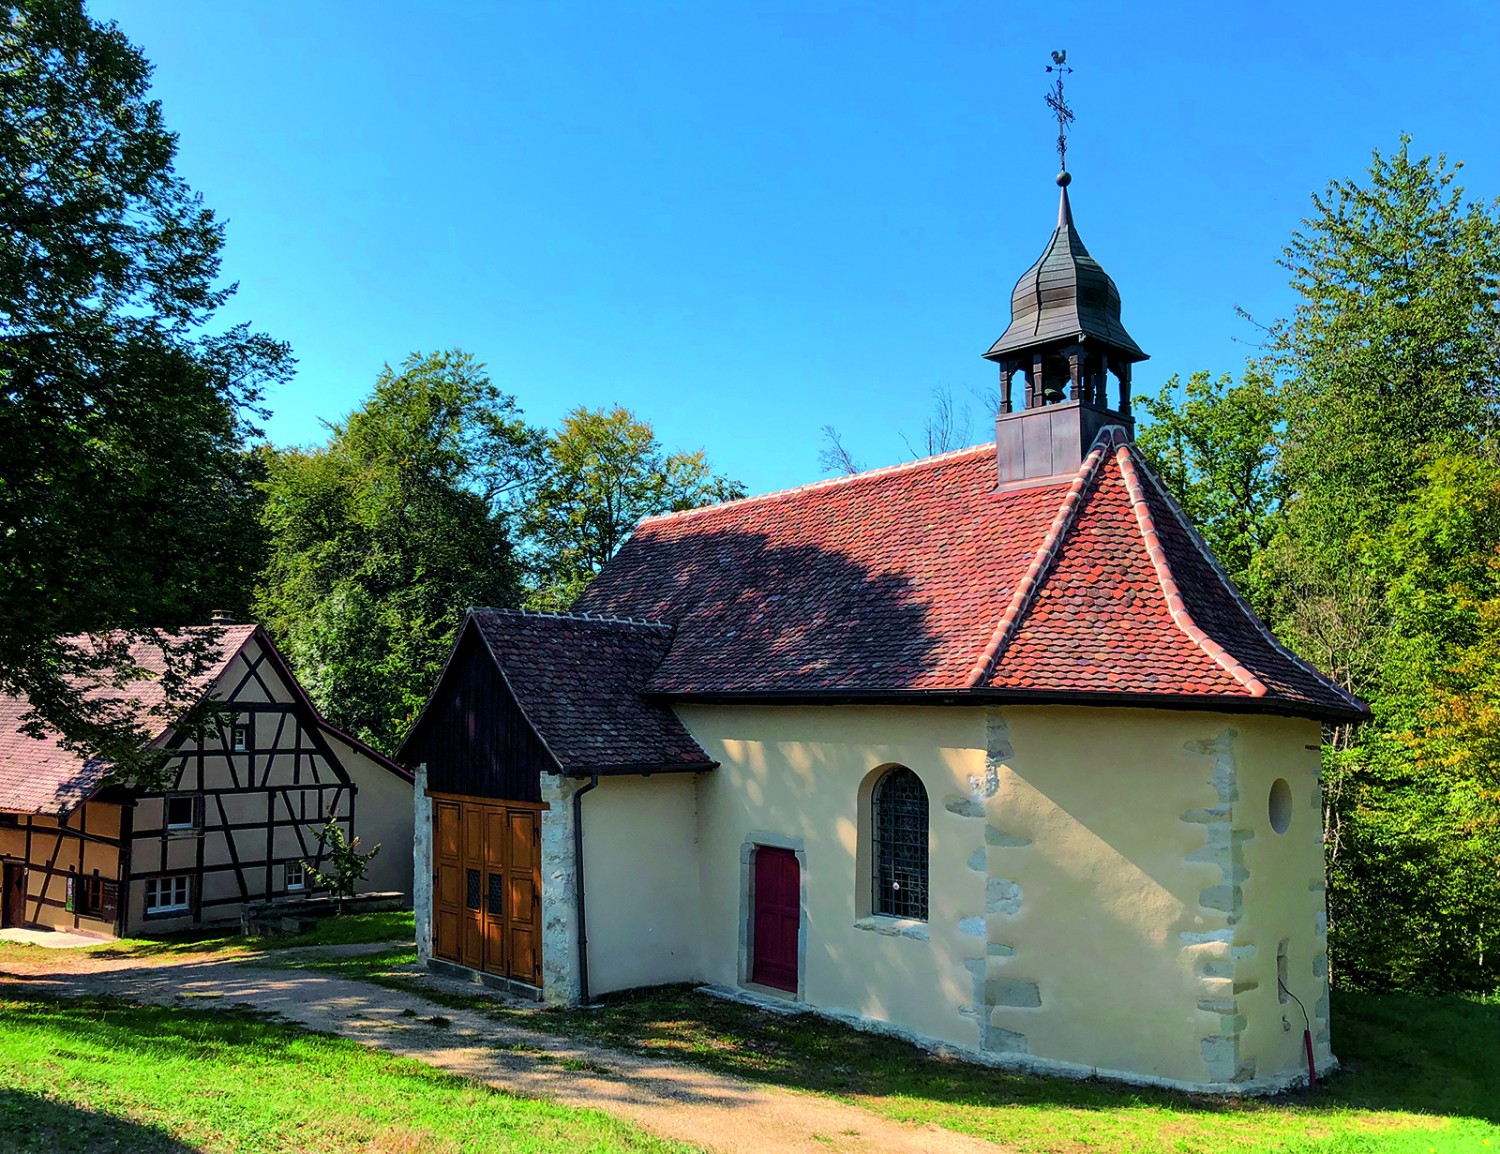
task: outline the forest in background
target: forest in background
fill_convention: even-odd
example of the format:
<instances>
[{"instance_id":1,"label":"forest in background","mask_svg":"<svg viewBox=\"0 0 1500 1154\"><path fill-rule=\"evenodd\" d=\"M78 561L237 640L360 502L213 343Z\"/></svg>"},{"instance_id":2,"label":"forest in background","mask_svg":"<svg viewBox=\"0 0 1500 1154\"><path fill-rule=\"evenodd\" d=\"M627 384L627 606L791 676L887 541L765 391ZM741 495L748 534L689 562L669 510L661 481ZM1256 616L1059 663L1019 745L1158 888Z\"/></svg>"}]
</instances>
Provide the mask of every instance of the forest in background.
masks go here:
<instances>
[{"instance_id":1,"label":"forest in background","mask_svg":"<svg viewBox=\"0 0 1500 1154\"><path fill-rule=\"evenodd\" d=\"M224 227L173 170L176 141L148 93L149 65L116 27L90 21L77 0L31 0L1 28L0 157L10 194L0 199L0 686L33 701L33 726L50 725L77 748L135 772L150 719L80 688L112 667L130 673L123 646L132 636L207 620L216 610L266 623L329 719L389 750L426 697L463 610L475 604L566 608L643 516L742 495L700 452L670 452L638 414L576 408L553 430L534 426L473 358L458 350L415 353L382 371L363 407L330 425L324 445L277 449L260 436L265 389L291 379L292 351L269 335L216 321L233 290L219 282ZM1143 401L1140 443L1248 598L1288 645L1371 703L1372 721L1325 732L1323 773L1333 980L1348 987L1495 991L1500 888L1500 494L1493 427L1500 355L1500 203L1467 200L1447 159L1413 156L1405 139L1356 178L1331 181L1282 253L1298 303L1289 316L1258 326L1262 348L1238 377L1178 376ZM204 656L202 645L166 639L168 703ZM951 402L908 447L938 452L955 433ZM833 432L830 468L854 465Z\"/></svg>"}]
</instances>

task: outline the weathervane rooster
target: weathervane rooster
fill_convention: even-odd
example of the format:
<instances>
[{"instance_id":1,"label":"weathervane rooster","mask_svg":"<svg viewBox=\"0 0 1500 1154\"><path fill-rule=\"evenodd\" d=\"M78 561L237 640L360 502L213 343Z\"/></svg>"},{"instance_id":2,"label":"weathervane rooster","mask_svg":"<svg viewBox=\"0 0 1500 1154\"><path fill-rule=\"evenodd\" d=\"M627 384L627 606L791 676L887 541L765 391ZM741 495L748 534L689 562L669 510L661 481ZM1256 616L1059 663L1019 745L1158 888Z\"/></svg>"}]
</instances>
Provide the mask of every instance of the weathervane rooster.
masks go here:
<instances>
[{"instance_id":1,"label":"weathervane rooster","mask_svg":"<svg viewBox=\"0 0 1500 1154\"><path fill-rule=\"evenodd\" d=\"M1068 128L1074 120L1074 112L1066 101L1064 93L1064 74L1072 74L1073 68L1066 66L1067 50L1052 50L1051 55L1053 63L1046 68L1047 73L1056 73L1055 87L1046 94L1046 103L1056 116L1058 124L1057 148L1060 162L1060 180L1067 173L1066 154Z\"/></svg>"}]
</instances>

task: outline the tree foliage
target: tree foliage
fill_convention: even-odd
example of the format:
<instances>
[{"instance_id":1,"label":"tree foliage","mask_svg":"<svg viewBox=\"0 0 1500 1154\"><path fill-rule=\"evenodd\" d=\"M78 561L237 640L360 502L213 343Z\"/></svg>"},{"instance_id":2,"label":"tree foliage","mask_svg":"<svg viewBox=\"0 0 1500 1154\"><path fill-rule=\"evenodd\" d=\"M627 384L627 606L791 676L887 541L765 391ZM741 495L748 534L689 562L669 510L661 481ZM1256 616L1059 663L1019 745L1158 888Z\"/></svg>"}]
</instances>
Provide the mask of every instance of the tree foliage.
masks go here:
<instances>
[{"instance_id":1,"label":"tree foliage","mask_svg":"<svg viewBox=\"0 0 1500 1154\"><path fill-rule=\"evenodd\" d=\"M172 169L177 145L148 89L150 65L115 25L91 21L78 0L17 0L0 17L0 378L0 690L29 697L36 726L47 723L81 751L106 757L127 773L151 724L89 691L112 667L124 683L137 673L127 654L132 635L154 641L167 655L168 709L207 650L151 631L206 619L212 609L242 604L256 552L252 468L243 451L263 385L284 378L292 365L286 346L242 327L216 331L212 322L234 289L219 282L223 227Z\"/></svg>"},{"instance_id":2,"label":"tree foliage","mask_svg":"<svg viewBox=\"0 0 1500 1154\"><path fill-rule=\"evenodd\" d=\"M1170 388L1146 405L1154 420L1140 441L1252 600L1293 648L1371 703L1370 723L1329 729L1322 764L1333 976L1344 985L1493 990L1497 983L1493 943L1500 900L1500 740L1500 523L1494 430L1500 366L1500 204L1467 201L1446 158L1414 157L1405 138L1391 156L1376 153L1364 179L1332 181L1282 254L1299 301L1289 316L1268 329L1267 356L1236 385L1193 377L1180 404Z\"/></svg>"},{"instance_id":3,"label":"tree foliage","mask_svg":"<svg viewBox=\"0 0 1500 1154\"><path fill-rule=\"evenodd\" d=\"M1491 460L1458 455L1440 457L1420 473L1421 488L1401 508L1365 560L1389 577L1384 598L1388 629L1381 637L1381 677L1367 688L1376 720L1343 748L1330 751L1327 785L1330 795L1332 925L1346 982L1454 989L1494 989L1500 980L1493 944L1500 901L1500 744L1492 727L1500 712L1495 659L1500 656L1500 479Z\"/></svg>"},{"instance_id":4,"label":"tree foliage","mask_svg":"<svg viewBox=\"0 0 1500 1154\"><path fill-rule=\"evenodd\" d=\"M336 913L342 914L344 901L355 896L359 882L365 877L369 864L379 853L382 847L379 842L367 851L362 851L360 837L348 838L331 812L325 824L316 831L315 837L320 849L321 869L305 861L301 863L318 887L326 889L335 903Z\"/></svg>"},{"instance_id":5,"label":"tree foliage","mask_svg":"<svg viewBox=\"0 0 1500 1154\"><path fill-rule=\"evenodd\" d=\"M329 719L382 749L391 750L432 687L463 611L472 606L517 604L520 572L511 540L509 505L536 467L538 432L524 423L513 399L499 391L471 355L456 351L408 357L399 370L385 367L366 406L332 427L330 441L322 448L267 454L264 517L271 550L257 593L258 612L286 653L314 700Z\"/></svg>"},{"instance_id":6,"label":"tree foliage","mask_svg":"<svg viewBox=\"0 0 1500 1154\"><path fill-rule=\"evenodd\" d=\"M1214 379L1206 372L1194 373L1185 384L1174 374L1156 396L1139 399L1150 421L1140 432L1137 443L1180 502L1238 587L1259 608L1268 600L1256 562L1273 536L1284 491L1284 478L1278 468L1277 445L1282 403L1272 378L1253 364L1237 384L1227 375Z\"/></svg>"},{"instance_id":7,"label":"tree foliage","mask_svg":"<svg viewBox=\"0 0 1500 1154\"><path fill-rule=\"evenodd\" d=\"M533 608L564 609L571 605L644 517L743 497L744 486L712 471L703 451L666 452L650 424L618 405L611 410L578 408L569 413L556 431L546 437L541 477L525 508L524 526L528 539L533 584L528 599Z\"/></svg>"}]
</instances>

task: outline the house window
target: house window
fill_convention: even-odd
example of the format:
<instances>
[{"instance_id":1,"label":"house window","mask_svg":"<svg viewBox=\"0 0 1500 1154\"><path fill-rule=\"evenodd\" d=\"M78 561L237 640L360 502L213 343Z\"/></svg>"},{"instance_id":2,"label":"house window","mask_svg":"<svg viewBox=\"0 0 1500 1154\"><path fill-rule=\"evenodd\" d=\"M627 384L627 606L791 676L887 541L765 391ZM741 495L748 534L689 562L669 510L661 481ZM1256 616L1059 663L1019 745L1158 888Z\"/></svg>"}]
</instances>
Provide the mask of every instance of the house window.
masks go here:
<instances>
[{"instance_id":1,"label":"house window","mask_svg":"<svg viewBox=\"0 0 1500 1154\"><path fill-rule=\"evenodd\" d=\"M96 874L79 878L78 891L78 913L85 917L100 918L103 913L104 898L103 889L103 879Z\"/></svg>"},{"instance_id":2,"label":"house window","mask_svg":"<svg viewBox=\"0 0 1500 1154\"><path fill-rule=\"evenodd\" d=\"M170 831L195 830L198 825L198 811L197 798L193 795L172 795L165 798L165 828Z\"/></svg>"},{"instance_id":3,"label":"house window","mask_svg":"<svg viewBox=\"0 0 1500 1154\"><path fill-rule=\"evenodd\" d=\"M231 733L231 740L232 750L236 752L243 752L249 750L250 736L250 729L248 725L233 725Z\"/></svg>"},{"instance_id":4,"label":"house window","mask_svg":"<svg viewBox=\"0 0 1500 1154\"><path fill-rule=\"evenodd\" d=\"M872 796L872 826L874 833L874 878L873 912L879 915L922 920L928 917L928 801L925 789L915 773L904 767L894 767L875 784Z\"/></svg>"},{"instance_id":5,"label":"house window","mask_svg":"<svg viewBox=\"0 0 1500 1154\"><path fill-rule=\"evenodd\" d=\"M285 868L285 890L290 891L304 891L307 887L307 876L305 864L301 862L293 862L287 864Z\"/></svg>"},{"instance_id":6,"label":"house window","mask_svg":"<svg viewBox=\"0 0 1500 1154\"><path fill-rule=\"evenodd\" d=\"M146 882L145 912L149 916L158 916L187 911L190 907L190 878L187 874L149 879Z\"/></svg>"}]
</instances>

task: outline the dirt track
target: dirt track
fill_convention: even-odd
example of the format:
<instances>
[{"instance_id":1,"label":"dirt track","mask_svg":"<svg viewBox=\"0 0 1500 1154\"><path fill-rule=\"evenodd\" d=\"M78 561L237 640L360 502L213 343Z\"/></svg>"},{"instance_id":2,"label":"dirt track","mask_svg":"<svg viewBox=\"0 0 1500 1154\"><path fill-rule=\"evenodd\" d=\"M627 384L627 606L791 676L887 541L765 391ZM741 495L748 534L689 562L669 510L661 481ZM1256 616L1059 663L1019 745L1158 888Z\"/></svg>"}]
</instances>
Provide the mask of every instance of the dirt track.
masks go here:
<instances>
[{"instance_id":1,"label":"dirt track","mask_svg":"<svg viewBox=\"0 0 1500 1154\"><path fill-rule=\"evenodd\" d=\"M984 1151L993 1154L1005 1148L936 1127L903 1124L831 1098L750 1083L692 1067L509 1026L477 1013L445 1008L418 996L312 971L262 968L239 960L196 955L167 959L112 959L76 954L64 961L51 954L44 959L0 963L0 991L11 981L62 996L113 995L137 1001L200 1007L243 1004L311 1028L359 1041L512 1092L607 1111L659 1135L728 1154L774 1151L910 1152L916 1154ZM446 1028L431 1024L434 1017L450 1020Z\"/></svg>"}]
</instances>

